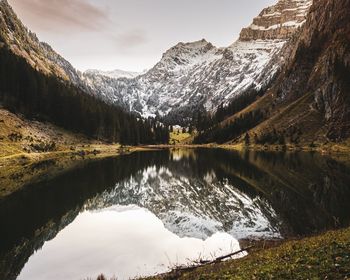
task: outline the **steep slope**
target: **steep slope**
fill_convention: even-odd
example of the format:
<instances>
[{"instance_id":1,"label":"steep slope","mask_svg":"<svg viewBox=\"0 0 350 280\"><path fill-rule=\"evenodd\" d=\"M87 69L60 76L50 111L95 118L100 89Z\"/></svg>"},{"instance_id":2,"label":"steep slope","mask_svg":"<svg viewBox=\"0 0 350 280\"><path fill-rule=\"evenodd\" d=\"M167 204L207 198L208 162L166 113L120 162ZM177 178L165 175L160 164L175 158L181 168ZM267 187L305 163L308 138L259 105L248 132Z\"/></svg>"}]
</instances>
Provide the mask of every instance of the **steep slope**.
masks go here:
<instances>
[{"instance_id":1,"label":"steep slope","mask_svg":"<svg viewBox=\"0 0 350 280\"><path fill-rule=\"evenodd\" d=\"M53 50L48 44L40 42L35 34L28 30L22 23L6 0L0 0L0 47L5 45L10 46L11 51L17 55L23 57L33 68L46 74L53 74L67 81L69 81L76 85L82 86L81 82L80 75L71 64Z\"/></svg>"},{"instance_id":2,"label":"steep slope","mask_svg":"<svg viewBox=\"0 0 350 280\"><path fill-rule=\"evenodd\" d=\"M285 101L292 101L309 93L312 97L310 104L310 109L315 110L321 114L324 126L326 130L326 137L330 140L340 140L350 136L350 25L350 0L319 0L314 3L306 24L301 33L298 41L293 50L293 54L289 60L287 66L282 74L277 88L279 100Z\"/></svg>"},{"instance_id":3,"label":"steep slope","mask_svg":"<svg viewBox=\"0 0 350 280\"><path fill-rule=\"evenodd\" d=\"M247 28L243 29L239 40L227 48L218 48L204 40L191 43L179 43L164 54L160 62L146 73L133 79L103 79L98 75L87 75L86 80L93 90L111 102L122 105L145 116L155 115L166 116L171 123L182 122L191 119L194 110L203 109L213 112L221 103L226 103L249 88L259 89L268 84L284 61L283 57L277 56L285 44L304 22L306 15L311 4L311 0L281 0L276 5L263 10L259 16L255 18L253 24Z\"/></svg>"}]
</instances>

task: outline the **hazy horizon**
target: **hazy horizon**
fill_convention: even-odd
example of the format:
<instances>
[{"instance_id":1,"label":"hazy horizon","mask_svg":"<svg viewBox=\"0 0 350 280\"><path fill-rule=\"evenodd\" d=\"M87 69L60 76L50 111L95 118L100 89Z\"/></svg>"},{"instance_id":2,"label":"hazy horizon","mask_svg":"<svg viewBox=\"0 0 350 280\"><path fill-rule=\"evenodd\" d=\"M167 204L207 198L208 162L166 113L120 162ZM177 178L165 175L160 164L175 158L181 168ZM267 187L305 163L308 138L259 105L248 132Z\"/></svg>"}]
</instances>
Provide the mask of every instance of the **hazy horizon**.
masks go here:
<instances>
[{"instance_id":1,"label":"hazy horizon","mask_svg":"<svg viewBox=\"0 0 350 280\"><path fill-rule=\"evenodd\" d=\"M159 60L165 51L179 42L190 42L199 40L203 38L219 47L229 46L238 38L240 30L251 23L252 19L265 7L274 4L278 0L263 0L258 2L251 0L238 0L234 2L229 0L193 0L189 3L184 0L173 1L169 0L66 0L8 0L20 18L27 27L37 34L40 40L48 43L59 53L78 69L83 71L89 69L111 70L118 69L129 71L142 71L151 67Z\"/></svg>"}]
</instances>

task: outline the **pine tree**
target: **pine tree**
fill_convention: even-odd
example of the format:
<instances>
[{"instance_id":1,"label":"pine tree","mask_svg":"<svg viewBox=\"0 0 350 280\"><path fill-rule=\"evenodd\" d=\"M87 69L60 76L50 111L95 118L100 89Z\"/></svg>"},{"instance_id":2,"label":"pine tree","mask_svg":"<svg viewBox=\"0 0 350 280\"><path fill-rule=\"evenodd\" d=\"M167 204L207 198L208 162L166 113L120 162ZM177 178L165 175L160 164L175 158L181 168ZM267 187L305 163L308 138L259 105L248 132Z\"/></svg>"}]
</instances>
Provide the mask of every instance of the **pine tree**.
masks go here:
<instances>
[{"instance_id":1,"label":"pine tree","mask_svg":"<svg viewBox=\"0 0 350 280\"><path fill-rule=\"evenodd\" d=\"M245 145L249 145L250 143L250 137L248 133L246 133L244 140L245 141Z\"/></svg>"}]
</instances>

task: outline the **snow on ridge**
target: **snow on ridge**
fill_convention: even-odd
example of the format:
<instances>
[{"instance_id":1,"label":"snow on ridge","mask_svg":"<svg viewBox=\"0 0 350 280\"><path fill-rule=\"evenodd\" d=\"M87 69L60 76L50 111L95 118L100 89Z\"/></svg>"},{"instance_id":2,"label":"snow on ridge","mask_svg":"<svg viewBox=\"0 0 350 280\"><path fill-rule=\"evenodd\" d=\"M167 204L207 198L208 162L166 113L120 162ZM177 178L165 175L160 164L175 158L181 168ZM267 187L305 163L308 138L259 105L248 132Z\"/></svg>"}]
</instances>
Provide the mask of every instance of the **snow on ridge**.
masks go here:
<instances>
[{"instance_id":1,"label":"snow on ridge","mask_svg":"<svg viewBox=\"0 0 350 280\"><path fill-rule=\"evenodd\" d=\"M165 116L176 108L201 104L209 111L213 111L221 104L231 99L253 85L259 89L274 75L278 68L266 69L272 58L283 47L287 40L259 40L243 41L239 40L226 48L218 48L205 41L200 41L193 43L181 43L167 51L156 65L146 73L131 79L119 79L112 81L96 77L89 77L90 86L96 86L96 91L100 91L100 94L117 102L121 102L129 110L138 112L144 117Z\"/></svg>"},{"instance_id":2,"label":"snow on ridge","mask_svg":"<svg viewBox=\"0 0 350 280\"><path fill-rule=\"evenodd\" d=\"M196 65L215 59L215 54L217 53L218 49L204 39L194 42L182 43L184 42L179 43L165 52L162 57L161 61L155 65L154 69L161 68L166 68L175 71L179 71L183 68L187 68Z\"/></svg>"},{"instance_id":3,"label":"snow on ridge","mask_svg":"<svg viewBox=\"0 0 350 280\"><path fill-rule=\"evenodd\" d=\"M144 73L145 72L136 72L120 70L118 69L110 71L106 71L91 69L87 70L82 74L95 75L100 75L114 79L124 78L128 78L130 79L135 78L140 75Z\"/></svg>"}]
</instances>

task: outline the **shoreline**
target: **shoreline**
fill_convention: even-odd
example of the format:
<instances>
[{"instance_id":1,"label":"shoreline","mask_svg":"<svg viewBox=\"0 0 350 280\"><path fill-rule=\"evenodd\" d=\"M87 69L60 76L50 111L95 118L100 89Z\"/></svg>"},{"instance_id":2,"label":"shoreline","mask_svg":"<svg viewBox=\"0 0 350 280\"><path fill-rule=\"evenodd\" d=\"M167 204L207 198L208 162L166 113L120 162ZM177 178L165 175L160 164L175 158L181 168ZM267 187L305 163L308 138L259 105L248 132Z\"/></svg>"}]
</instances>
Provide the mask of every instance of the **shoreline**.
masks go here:
<instances>
[{"instance_id":1,"label":"shoreline","mask_svg":"<svg viewBox=\"0 0 350 280\"><path fill-rule=\"evenodd\" d=\"M194 149L199 148L232 150L241 152L244 151L287 152L313 152L330 156L341 161L349 162L349 153L346 148L341 150L331 149L326 150L322 147L311 149L307 147L298 147L288 146L287 148L279 146L258 146L254 145L246 146L241 144L231 145L219 145L215 144L197 145L184 144L172 145L153 145L127 146L123 147L117 144L90 143L88 144L75 145L74 148L70 147L62 147L57 151L38 153L29 153L23 152L0 157L0 199L6 197L28 185L42 181L51 179L63 173L92 161L101 160L122 155L130 154L135 152L148 151L163 149Z\"/></svg>"},{"instance_id":2,"label":"shoreline","mask_svg":"<svg viewBox=\"0 0 350 280\"><path fill-rule=\"evenodd\" d=\"M240 151L251 151L256 152L260 151L271 152L314 152L319 153L324 155L339 156L347 156L350 160L350 143L346 143L342 145L337 144L319 145L312 147L309 145L293 145L289 144L285 145L246 145L242 143L232 144L217 144L214 143L210 144L189 144L163 145L153 145L139 146L142 147L154 149L174 149L187 148L191 149L198 148L205 148L220 149Z\"/></svg>"}]
</instances>

